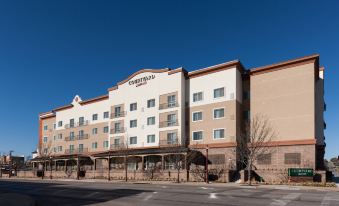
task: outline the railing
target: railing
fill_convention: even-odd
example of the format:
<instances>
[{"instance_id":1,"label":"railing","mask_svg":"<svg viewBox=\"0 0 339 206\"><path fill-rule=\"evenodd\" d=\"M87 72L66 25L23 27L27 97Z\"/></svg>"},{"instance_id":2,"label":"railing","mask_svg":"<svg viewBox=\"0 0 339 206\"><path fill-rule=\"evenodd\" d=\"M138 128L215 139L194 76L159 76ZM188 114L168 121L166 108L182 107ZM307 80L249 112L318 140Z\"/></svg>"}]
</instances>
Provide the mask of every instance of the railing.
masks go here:
<instances>
[{"instance_id":1,"label":"railing","mask_svg":"<svg viewBox=\"0 0 339 206\"><path fill-rule=\"evenodd\" d=\"M79 127L83 126L87 126L89 124L89 120L85 120L87 121L79 122L78 122L74 124L65 124L65 127L66 129L71 128Z\"/></svg>"},{"instance_id":2,"label":"railing","mask_svg":"<svg viewBox=\"0 0 339 206\"><path fill-rule=\"evenodd\" d=\"M127 113L126 111L121 111L123 112L115 113L111 113L110 118L112 119L121 117L125 117Z\"/></svg>"},{"instance_id":3,"label":"railing","mask_svg":"<svg viewBox=\"0 0 339 206\"><path fill-rule=\"evenodd\" d=\"M178 102L169 102L165 103L159 105L159 110L170 108L178 107L179 106Z\"/></svg>"},{"instance_id":4,"label":"railing","mask_svg":"<svg viewBox=\"0 0 339 206\"><path fill-rule=\"evenodd\" d=\"M159 123L159 127L161 128L165 127L178 126L178 120L175 120L171 121L164 121Z\"/></svg>"},{"instance_id":5,"label":"railing","mask_svg":"<svg viewBox=\"0 0 339 206\"><path fill-rule=\"evenodd\" d=\"M124 143L121 143L117 144L111 144L110 147L111 150L118 150L127 148L125 144Z\"/></svg>"},{"instance_id":6,"label":"railing","mask_svg":"<svg viewBox=\"0 0 339 206\"><path fill-rule=\"evenodd\" d=\"M114 129L116 128L110 130L110 134L113 134L124 133L126 129L124 128L126 127L122 127L118 129Z\"/></svg>"},{"instance_id":7,"label":"railing","mask_svg":"<svg viewBox=\"0 0 339 206\"><path fill-rule=\"evenodd\" d=\"M89 134L82 134L84 135L71 136L65 137L65 141L72 141L79 140L88 139L89 138Z\"/></svg>"},{"instance_id":8,"label":"railing","mask_svg":"<svg viewBox=\"0 0 339 206\"><path fill-rule=\"evenodd\" d=\"M176 139L162 140L159 141L159 146L162 147L172 147L179 146L180 144L178 140L178 136Z\"/></svg>"},{"instance_id":9,"label":"railing","mask_svg":"<svg viewBox=\"0 0 339 206\"><path fill-rule=\"evenodd\" d=\"M79 148L75 149L65 149L65 154L80 154L88 152L88 148Z\"/></svg>"}]
</instances>

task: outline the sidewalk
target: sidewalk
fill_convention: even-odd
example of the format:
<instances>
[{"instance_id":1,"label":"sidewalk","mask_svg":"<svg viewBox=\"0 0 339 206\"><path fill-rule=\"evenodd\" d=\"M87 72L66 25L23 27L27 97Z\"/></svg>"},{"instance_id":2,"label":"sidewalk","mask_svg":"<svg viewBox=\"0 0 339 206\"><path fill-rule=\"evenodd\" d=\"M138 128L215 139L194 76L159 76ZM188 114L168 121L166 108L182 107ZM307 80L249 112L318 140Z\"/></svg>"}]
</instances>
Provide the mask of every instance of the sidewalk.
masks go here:
<instances>
[{"instance_id":1,"label":"sidewalk","mask_svg":"<svg viewBox=\"0 0 339 206\"><path fill-rule=\"evenodd\" d=\"M189 186L212 187L228 187L245 188L249 189L262 188L272 189L287 190L307 190L330 191L335 191L339 192L339 187L338 183L336 188L332 187L319 187L305 186L283 185L268 185L254 184L250 186L246 184L242 184L231 182L233 183L220 183L212 182L208 184L201 182L180 182L180 183L164 181L137 181L129 180L126 182L123 180L113 180L109 181L106 179L82 179L78 180L74 179L50 179L46 176L44 179L38 178L17 178L11 177L13 178L1 178L3 179L16 181L14 180L24 180L44 182L48 183L53 182L77 182L81 183L82 182L91 183L114 184L142 184L165 185L185 185Z\"/></svg>"}]
</instances>

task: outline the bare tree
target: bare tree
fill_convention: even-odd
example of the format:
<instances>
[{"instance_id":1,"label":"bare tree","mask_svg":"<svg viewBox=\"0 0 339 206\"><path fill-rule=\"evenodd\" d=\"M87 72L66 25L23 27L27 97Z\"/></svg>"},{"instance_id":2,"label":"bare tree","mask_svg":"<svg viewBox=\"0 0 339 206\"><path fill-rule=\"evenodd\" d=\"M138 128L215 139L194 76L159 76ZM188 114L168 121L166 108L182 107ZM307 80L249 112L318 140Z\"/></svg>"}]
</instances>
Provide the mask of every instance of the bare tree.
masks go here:
<instances>
[{"instance_id":1,"label":"bare tree","mask_svg":"<svg viewBox=\"0 0 339 206\"><path fill-rule=\"evenodd\" d=\"M38 157L44 164L44 171L47 171L47 162L49 162L50 168L50 177L52 180L52 170L51 161L53 150L52 146L52 142L51 140L47 142L43 142L39 144L38 145ZM42 172L42 180L44 177L44 172Z\"/></svg>"},{"instance_id":2,"label":"bare tree","mask_svg":"<svg viewBox=\"0 0 339 206\"><path fill-rule=\"evenodd\" d=\"M276 136L276 134L270 123L268 118L262 115L256 115L251 119L245 123L244 129L242 132L241 138L238 141L238 146L240 161L243 165L246 165L248 181L248 184L251 185L251 172L255 162L259 157L265 154L272 152L272 141Z\"/></svg>"}]
</instances>

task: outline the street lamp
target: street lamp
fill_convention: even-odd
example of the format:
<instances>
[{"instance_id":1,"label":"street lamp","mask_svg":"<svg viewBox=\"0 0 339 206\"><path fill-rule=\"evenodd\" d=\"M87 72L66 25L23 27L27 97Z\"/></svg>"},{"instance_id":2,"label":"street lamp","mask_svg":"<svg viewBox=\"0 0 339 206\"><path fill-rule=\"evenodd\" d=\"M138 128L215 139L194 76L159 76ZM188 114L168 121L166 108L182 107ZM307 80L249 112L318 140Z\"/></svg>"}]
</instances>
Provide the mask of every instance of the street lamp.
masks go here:
<instances>
[{"instance_id":1,"label":"street lamp","mask_svg":"<svg viewBox=\"0 0 339 206\"><path fill-rule=\"evenodd\" d=\"M208 168L208 149L209 149L207 144L206 148L206 152L205 165L205 169L206 167L205 172L206 172L205 175L205 180L208 185L209 181Z\"/></svg>"}]
</instances>

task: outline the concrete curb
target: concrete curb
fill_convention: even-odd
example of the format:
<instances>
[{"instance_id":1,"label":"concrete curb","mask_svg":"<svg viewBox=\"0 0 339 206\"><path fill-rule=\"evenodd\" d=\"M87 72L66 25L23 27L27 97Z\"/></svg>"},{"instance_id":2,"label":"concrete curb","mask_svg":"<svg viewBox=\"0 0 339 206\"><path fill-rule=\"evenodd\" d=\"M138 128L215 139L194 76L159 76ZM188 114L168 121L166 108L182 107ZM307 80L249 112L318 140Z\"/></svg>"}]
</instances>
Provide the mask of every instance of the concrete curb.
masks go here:
<instances>
[{"instance_id":1,"label":"concrete curb","mask_svg":"<svg viewBox=\"0 0 339 206\"><path fill-rule=\"evenodd\" d=\"M31 197L27 195L23 195L14 193L2 193L4 194L0 194L0 205L13 206L35 206L36 204L35 200L31 198Z\"/></svg>"}]
</instances>

